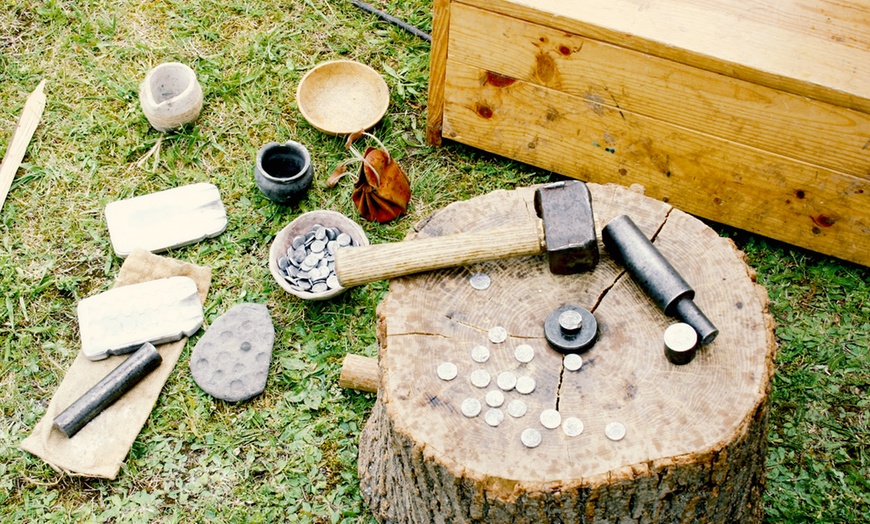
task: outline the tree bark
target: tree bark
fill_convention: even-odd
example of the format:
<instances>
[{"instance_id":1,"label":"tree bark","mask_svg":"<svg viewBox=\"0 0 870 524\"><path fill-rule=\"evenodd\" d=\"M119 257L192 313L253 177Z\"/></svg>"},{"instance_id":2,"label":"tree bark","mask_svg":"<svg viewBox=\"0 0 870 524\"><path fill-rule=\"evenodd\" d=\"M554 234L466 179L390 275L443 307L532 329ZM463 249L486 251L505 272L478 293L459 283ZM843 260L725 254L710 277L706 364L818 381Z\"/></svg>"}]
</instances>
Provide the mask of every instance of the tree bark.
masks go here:
<instances>
[{"instance_id":1,"label":"tree bark","mask_svg":"<svg viewBox=\"0 0 870 524\"><path fill-rule=\"evenodd\" d=\"M597 231L618 215L627 213L696 291L695 302L721 331L688 365L674 366L664 356L662 334L676 319L666 317L604 250L593 272L564 276L550 274L545 256L516 258L394 279L378 311L380 387L374 409L360 439L359 471L364 498L378 521L401 523L458 522L600 523L659 522L760 522L763 517L762 498L767 435L768 398L776 348L765 294L735 246L698 220L665 204L619 186L590 184ZM498 191L444 208L417 226L410 239L498 227L535 218L532 188ZM593 311L599 326L598 342L583 355L584 365L576 372L564 368L563 355L547 347L542 322L553 310L568 303ZM514 389L504 391L503 420L496 428L485 422L487 392L497 390L496 377L506 371L536 380L534 392L523 394ZM563 418L580 418L585 429L576 437L541 425L539 413L556 408ZM491 277L491 287L481 291L469 285L469 275L481 272ZM460 406L471 397L484 406L478 417L464 417ZM488 370L493 382L481 389L470 382L472 370ZM610 422L619 422L627 429L623 440L610 440L604 432ZM525 364L515 358L514 349L523 343L534 347L534 359ZM529 427L540 432L541 445L529 449L520 438ZM526 403L527 413L515 419L505 408L512 399ZM447 361L456 366L458 376L448 381L439 376L438 367ZM469 354L477 345L489 348L490 360L476 363ZM490 328L505 327L508 339L497 344L488 338Z\"/></svg>"}]
</instances>

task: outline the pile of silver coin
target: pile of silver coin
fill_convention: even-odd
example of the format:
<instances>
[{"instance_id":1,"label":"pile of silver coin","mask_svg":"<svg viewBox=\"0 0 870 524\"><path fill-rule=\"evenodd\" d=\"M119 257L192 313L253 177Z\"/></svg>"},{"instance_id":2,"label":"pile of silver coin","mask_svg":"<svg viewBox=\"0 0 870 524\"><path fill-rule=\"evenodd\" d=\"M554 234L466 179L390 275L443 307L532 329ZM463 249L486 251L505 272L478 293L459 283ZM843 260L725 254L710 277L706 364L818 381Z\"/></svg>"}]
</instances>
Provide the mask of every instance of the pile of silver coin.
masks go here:
<instances>
[{"instance_id":1,"label":"pile of silver coin","mask_svg":"<svg viewBox=\"0 0 870 524\"><path fill-rule=\"evenodd\" d=\"M339 249L356 245L351 236L342 232L338 227L327 227L316 223L307 233L294 237L287 249L285 256L280 257L277 261L278 266L282 274L293 289L301 292L320 293L341 287L334 269L334 255Z\"/></svg>"},{"instance_id":2,"label":"pile of silver coin","mask_svg":"<svg viewBox=\"0 0 870 524\"><path fill-rule=\"evenodd\" d=\"M491 427L497 427L506 421L505 412L513 419L522 419L528 411L528 406L524 398L536 391L536 380L527 366L535 357L536 349L529 344L521 343L514 348L513 353L518 366L514 365L510 369L499 372L495 378L495 388L491 387L494 378L490 371L481 367L474 368L468 376L471 385L478 389L490 389L485 393L471 389L472 394L461 402L460 411L466 418L473 419L484 413L483 421ZM567 437L576 437L584 432L584 424L579 418L571 416L563 418L563 414L555 409L544 409L537 419L540 427L533 421L520 434L520 440L526 448L537 448L550 431L560 428ZM436 374L442 381L449 382L459 377L459 366L452 362L446 361L437 365ZM622 440L626 434L626 427L621 422L610 422L604 429L605 436L612 441ZM470 350L470 357L475 364L482 365L490 361L491 351L487 346L477 345ZM582 356L571 352L563 357L563 368L569 372L578 372L583 365ZM496 325L487 332L489 341L497 347L508 339L507 329ZM509 399L505 395L514 396L517 392L521 397Z\"/></svg>"}]
</instances>

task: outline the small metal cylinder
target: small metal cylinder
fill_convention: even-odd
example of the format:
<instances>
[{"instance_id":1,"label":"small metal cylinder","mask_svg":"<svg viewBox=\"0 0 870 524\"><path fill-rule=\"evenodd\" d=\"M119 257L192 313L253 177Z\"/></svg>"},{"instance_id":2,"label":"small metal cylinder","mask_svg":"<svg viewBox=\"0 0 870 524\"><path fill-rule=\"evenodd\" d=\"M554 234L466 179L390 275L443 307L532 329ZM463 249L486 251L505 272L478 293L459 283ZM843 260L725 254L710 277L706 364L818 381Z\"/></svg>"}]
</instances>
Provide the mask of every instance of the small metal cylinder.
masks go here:
<instances>
[{"instance_id":1,"label":"small metal cylinder","mask_svg":"<svg viewBox=\"0 0 870 524\"><path fill-rule=\"evenodd\" d=\"M544 326L545 337L551 347L562 353L582 352L592 347L596 343L598 332L597 320L591 312L581 307L572 305L565 305L555 310L545 319Z\"/></svg>"},{"instance_id":2,"label":"small metal cylinder","mask_svg":"<svg viewBox=\"0 0 870 524\"><path fill-rule=\"evenodd\" d=\"M53 426L70 439L89 422L129 390L162 362L162 358L154 346L150 343L145 343L124 361L54 419Z\"/></svg>"},{"instance_id":3,"label":"small metal cylinder","mask_svg":"<svg viewBox=\"0 0 870 524\"><path fill-rule=\"evenodd\" d=\"M676 270L664 257L627 215L621 215L608 223L602 230L602 241L613 259L627 268L633 279L666 315L678 317L697 331L703 345L709 344L718 335L718 330L693 302L695 292Z\"/></svg>"},{"instance_id":4,"label":"small metal cylinder","mask_svg":"<svg viewBox=\"0 0 870 524\"><path fill-rule=\"evenodd\" d=\"M665 330L663 338L664 342L664 351L667 359L672 363L676 365L683 365L692 361L695 356L698 343L698 334L693 327L685 323L677 323L670 326Z\"/></svg>"}]
</instances>

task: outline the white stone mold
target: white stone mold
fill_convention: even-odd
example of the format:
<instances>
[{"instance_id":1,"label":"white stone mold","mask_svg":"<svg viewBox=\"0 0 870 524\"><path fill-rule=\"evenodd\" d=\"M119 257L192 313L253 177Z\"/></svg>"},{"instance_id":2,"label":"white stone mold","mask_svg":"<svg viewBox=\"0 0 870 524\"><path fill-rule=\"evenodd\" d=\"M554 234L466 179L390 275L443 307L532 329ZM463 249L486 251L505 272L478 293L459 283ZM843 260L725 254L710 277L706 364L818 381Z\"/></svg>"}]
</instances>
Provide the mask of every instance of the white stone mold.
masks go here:
<instances>
[{"instance_id":1,"label":"white stone mold","mask_svg":"<svg viewBox=\"0 0 870 524\"><path fill-rule=\"evenodd\" d=\"M176 276L141 283L118 287L80 301L77 307L78 320L83 353L89 360L101 360L111 355L131 352L146 342L156 345L177 340L191 335L200 329L204 319L203 309L195 282L190 277Z\"/></svg>"},{"instance_id":2,"label":"white stone mold","mask_svg":"<svg viewBox=\"0 0 870 524\"><path fill-rule=\"evenodd\" d=\"M110 203L106 206L105 214L113 249L118 256L125 257L137 248L157 252L194 243L221 234L227 228L227 215L217 187L208 183L199 183Z\"/></svg>"}]
</instances>

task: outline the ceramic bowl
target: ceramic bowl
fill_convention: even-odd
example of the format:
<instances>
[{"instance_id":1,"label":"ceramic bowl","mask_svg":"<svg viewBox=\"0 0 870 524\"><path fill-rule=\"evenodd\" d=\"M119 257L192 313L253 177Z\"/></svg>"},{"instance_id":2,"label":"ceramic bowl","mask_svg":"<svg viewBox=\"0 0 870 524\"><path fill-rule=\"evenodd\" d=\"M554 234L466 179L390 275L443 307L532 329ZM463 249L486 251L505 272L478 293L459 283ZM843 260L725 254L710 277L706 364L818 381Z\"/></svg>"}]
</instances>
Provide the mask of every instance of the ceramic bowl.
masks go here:
<instances>
[{"instance_id":1,"label":"ceramic bowl","mask_svg":"<svg viewBox=\"0 0 870 524\"><path fill-rule=\"evenodd\" d=\"M345 135L369 129L379 122L387 111L390 95L388 86L382 76L371 67L358 62L347 60L337 60L320 64L304 75L297 88L297 105L305 120L318 130L331 135Z\"/></svg>"},{"instance_id":2,"label":"ceramic bowl","mask_svg":"<svg viewBox=\"0 0 870 524\"><path fill-rule=\"evenodd\" d=\"M140 87L140 104L143 111L150 124L157 130L163 132L178 128L197 119L200 114L203 104L203 93L195 73L189 66L176 62L167 62L159 65L148 72Z\"/></svg>"},{"instance_id":3,"label":"ceramic bowl","mask_svg":"<svg viewBox=\"0 0 870 524\"><path fill-rule=\"evenodd\" d=\"M295 203L305 196L312 183L314 171L309 151L300 143L290 140L283 144L276 142L271 142L261 147L257 154L254 170L255 183L265 196L277 204L288 205Z\"/></svg>"},{"instance_id":4,"label":"ceramic bowl","mask_svg":"<svg viewBox=\"0 0 870 524\"><path fill-rule=\"evenodd\" d=\"M278 260L285 256L295 237L306 234L317 224L327 227L334 227L347 234L351 237L355 246L369 245L369 241L360 225L351 219L340 213L328 210L315 210L298 216L279 232L275 237L270 248L269 263L270 272L275 280L284 290L293 295L306 300L326 300L338 295L343 292L346 288L340 287L317 293L295 289L285 277L279 266Z\"/></svg>"}]
</instances>

